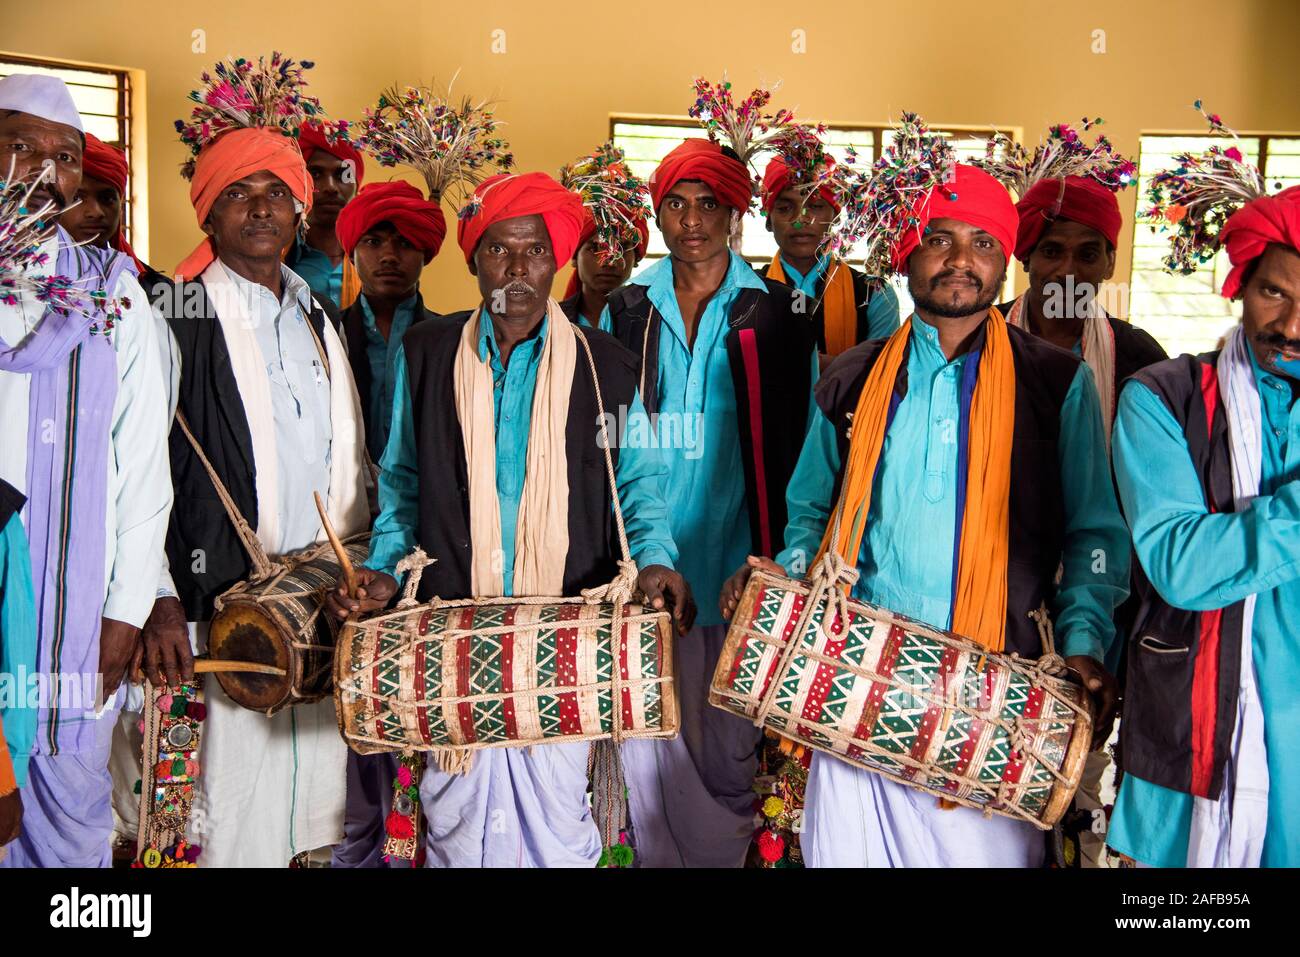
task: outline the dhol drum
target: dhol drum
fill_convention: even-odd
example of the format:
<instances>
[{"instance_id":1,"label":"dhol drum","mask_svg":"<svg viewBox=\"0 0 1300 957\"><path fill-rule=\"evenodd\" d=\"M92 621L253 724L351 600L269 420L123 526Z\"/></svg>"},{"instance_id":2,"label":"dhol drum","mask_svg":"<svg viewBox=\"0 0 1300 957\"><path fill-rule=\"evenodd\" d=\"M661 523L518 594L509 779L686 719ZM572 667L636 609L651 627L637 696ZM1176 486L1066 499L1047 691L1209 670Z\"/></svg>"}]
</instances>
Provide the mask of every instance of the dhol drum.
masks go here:
<instances>
[{"instance_id":1,"label":"dhol drum","mask_svg":"<svg viewBox=\"0 0 1300 957\"><path fill-rule=\"evenodd\" d=\"M224 692L240 706L270 715L290 705L317 701L332 694L335 648L341 624L324 611L324 594L338 582L341 566L328 541L278 558L271 575L239 583L215 600L216 613L209 628L208 653L213 659L252 662L284 669L283 676L244 671L216 673ZM369 533L350 537L342 544L354 565L363 562L368 555Z\"/></svg>"},{"instance_id":2,"label":"dhol drum","mask_svg":"<svg viewBox=\"0 0 1300 957\"><path fill-rule=\"evenodd\" d=\"M1063 816L1078 786L1093 727L1082 688L1071 681L1048 674L1036 663L1014 655L991 653L971 641L856 600L831 601L826 588L757 571L750 578L737 609L712 681L710 703L757 722L816 750L957 803L1022 820L1047 830Z\"/></svg>"}]
</instances>

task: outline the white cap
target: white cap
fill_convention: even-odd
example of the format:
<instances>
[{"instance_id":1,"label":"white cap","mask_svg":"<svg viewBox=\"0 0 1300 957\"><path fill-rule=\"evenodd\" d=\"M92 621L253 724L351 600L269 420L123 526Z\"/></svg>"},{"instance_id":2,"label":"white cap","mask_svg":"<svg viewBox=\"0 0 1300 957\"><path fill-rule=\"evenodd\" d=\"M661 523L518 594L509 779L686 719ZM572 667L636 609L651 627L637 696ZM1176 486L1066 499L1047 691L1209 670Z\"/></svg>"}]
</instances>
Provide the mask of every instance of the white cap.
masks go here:
<instances>
[{"instance_id":1,"label":"white cap","mask_svg":"<svg viewBox=\"0 0 1300 957\"><path fill-rule=\"evenodd\" d=\"M49 121L70 126L84 133L84 129L80 115L64 81L54 76L30 74L13 74L0 79L0 110L12 110L33 115Z\"/></svg>"}]
</instances>

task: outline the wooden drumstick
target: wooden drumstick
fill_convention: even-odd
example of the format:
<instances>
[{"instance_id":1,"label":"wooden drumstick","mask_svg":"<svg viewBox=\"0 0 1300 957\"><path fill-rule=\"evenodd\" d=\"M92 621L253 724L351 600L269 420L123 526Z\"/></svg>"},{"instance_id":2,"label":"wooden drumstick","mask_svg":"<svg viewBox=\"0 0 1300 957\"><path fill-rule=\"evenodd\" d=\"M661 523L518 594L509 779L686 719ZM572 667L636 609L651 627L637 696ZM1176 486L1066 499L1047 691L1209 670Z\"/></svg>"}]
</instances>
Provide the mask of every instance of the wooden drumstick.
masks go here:
<instances>
[{"instance_id":1,"label":"wooden drumstick","mask_svg":"<svg viewBox=\"0 0 1300 957\"><path fill-rule=\"evenodd\" d=\"M349 599L357 596L358 585L355 571L344 547L337 535L328 517L326 509L319 492L314 492L315 503L328 539L339 561L346 584Z\"/></svg>"},{"instance_id":2,"label":"wooden drumstick","mask_svg":"<svg viewBox=\"0 0 1300 957\"><path fill-rule=\"evenodd\" d=\"M275 666L256 662L203 658L194 660L194 673L240 672L250 672L284 677L286 670Z\"/></svg>"}]
</instances>

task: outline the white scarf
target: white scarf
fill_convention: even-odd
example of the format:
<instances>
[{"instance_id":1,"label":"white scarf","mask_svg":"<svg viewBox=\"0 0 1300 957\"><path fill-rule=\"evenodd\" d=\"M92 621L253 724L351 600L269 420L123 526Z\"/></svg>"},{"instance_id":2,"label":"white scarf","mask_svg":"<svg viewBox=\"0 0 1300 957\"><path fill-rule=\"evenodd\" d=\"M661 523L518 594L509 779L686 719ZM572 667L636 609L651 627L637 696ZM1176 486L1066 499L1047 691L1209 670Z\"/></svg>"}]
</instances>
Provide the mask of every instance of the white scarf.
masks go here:
<instances>
[{"instance_id":1,"label":"white scarf","mask_svg":"<svg viewBox=\"0 0 1300 957\"><path fill-rule=\"evenodd\" d=\"M239 287L218 259L204 271L200 277L217 314L232 363L232 370L251 434L258 510L257 537L269 555L278 555L286 550L279 527L278 484L279 460L275 440L274 414L264 358ZM322 339L330 372L330 409L331 429L330 470L327 512L338 534L344 537L364 531L369 525L369 511L365 492L362 454L364 447L360 402L344 347L331 323L325 321ZM326 540L323 527L315 540Z\"/></svg>"},{"instance_id":2,"label":"white scarf","mask_svg":"<svg viewBox=\"0 0 1300 957\"><path fill-rule=\"evenodd\" d=\"M1094 298L1089 301L1089 315L1085 318L1081 339L1082 357L1093 373L1100 401L1103 424L1108 452L1115 410L1115 351L1114 332L1108 320ZM1014 303L1006 318L1010 324L1029 332L1027 311L1024 306L1026 294L1022 294Z\"/></svg>"},{"instance_id":3,"label":"white scarf","mask_svg":"<svg viewBox=\"0 0 1300 957\"><path fill-rule=\"evenodd\" d=\"M1253 619L1257 597L1252 594L1244 600L1238 699L1230 753L1219 800L1194 797L1187 864L1193 867L1259 867L1267 824L1269 779L1264 732L1264 719L1256 686L1252 649ZM1238 324L1229 335L1218 360L1217 377L1228 425L1235 511L1244 512L1259 493L1262 454L1261 405L1244 328Z\"/></svg>"},{"instance_id":4,"label":"white scarf","mask_svg":"<svg viewBox=\"0 0 1300 957\"><path fill-rule=\"evenodd\" d=\"M566 431L577 353L576 333L555 299L547 298L547 332L540 357L532 402L524 481L516 525L512 591L515 596L559 597L562 593L564 568L569 549L568 528L569 497ZM465 323L454 364L454 391L457 414L464 440L469 492L471 552L471 589L474 597L498 597L504 593L501 516L496 481L496 447L493 378L489 359L480 358L478 347L483 311L480 307Z\"/></svg>"}]
</instances>

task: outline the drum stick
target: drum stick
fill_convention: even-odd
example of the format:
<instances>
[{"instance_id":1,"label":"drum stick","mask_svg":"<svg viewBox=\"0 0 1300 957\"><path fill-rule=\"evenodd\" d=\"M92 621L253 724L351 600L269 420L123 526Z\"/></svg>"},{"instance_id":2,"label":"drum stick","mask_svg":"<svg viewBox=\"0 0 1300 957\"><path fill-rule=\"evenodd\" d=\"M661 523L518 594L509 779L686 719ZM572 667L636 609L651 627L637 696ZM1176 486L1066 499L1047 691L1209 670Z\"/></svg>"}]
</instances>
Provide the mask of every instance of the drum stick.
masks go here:
<instances>
[{"instance_id":1,"label":"drum stick","mask_svg":"<svg viewBox=\"0 0 1300 957\"><path fill-rule=\"evenodd\" d=\"M194 673L241 672L249 672L279 676L283 677L287 670L271 665L254 662L203 658L194 660Z\"/></svg>"},{"instance_id":2,"label":"drum stick","mask_svg":"<svg viewBox=\"0 0 1300 957\"><path fill-rule=\"evenodd\" d=\"M315 503L328 539L339 561L346 584L349 598L356 598L358 587L355 571L344 547L337 535L328 517L326 509L319 492L314 492Z\"/></svg>"}]
</instances>

